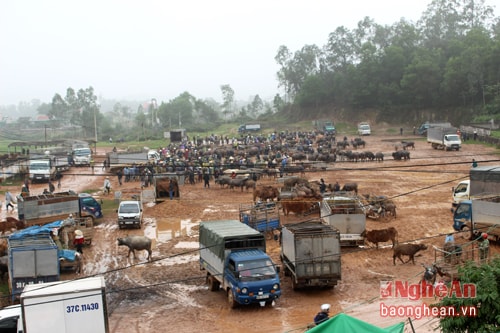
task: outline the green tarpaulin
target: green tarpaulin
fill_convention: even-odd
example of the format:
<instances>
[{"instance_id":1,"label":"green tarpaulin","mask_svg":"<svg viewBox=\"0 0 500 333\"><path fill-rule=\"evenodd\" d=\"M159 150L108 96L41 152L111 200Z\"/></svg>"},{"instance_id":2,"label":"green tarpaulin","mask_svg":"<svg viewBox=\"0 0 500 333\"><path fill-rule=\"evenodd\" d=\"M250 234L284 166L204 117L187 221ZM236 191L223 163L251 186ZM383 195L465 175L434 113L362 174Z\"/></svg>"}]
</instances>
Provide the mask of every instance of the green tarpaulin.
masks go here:
<instances>
[{"instance_id":1,"label":"green tarpaulin","mask_svg":"<svg viewBox=\"0 0 500 333\"><path fill-rule=\"evenodd\" d=\"M334 332L351 333L357 333L361 332L368 333L404 333L404 322L399 323L386 328L381 328L355 318L343 313L340 313L326 321L315 327L307 331L307 333L330 333Z\"/></svg>"}]
</instances>

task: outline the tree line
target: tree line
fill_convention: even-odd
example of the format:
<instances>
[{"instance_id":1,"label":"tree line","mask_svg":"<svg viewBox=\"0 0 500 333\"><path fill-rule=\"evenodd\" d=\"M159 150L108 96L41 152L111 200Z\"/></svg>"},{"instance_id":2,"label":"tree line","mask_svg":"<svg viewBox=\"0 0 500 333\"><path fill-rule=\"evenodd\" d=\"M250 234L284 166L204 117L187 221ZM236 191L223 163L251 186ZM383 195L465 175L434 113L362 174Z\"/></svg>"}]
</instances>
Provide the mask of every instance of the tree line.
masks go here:
<instances>
[{"instance_id":1,"label":"tree line","mask_svg":"<svg viewBox=\"0 0 500 333\"><path fill-rule=\"evenodd\" d=\"M280 86L284 89L289 113L298 120L306 114L310 117L325 114L339 115L347 112L351 118L368 110L375 110L378 121L397 122L417 122L421 120L450 120L454 123L464 123L472 121L483 121L500 118L500 19L494 16L493 8L487 5L484 0L433 0L416 24L403 19L391 25L380 25L368 17L358 22L357 27L351 30L343 26L337 27L322 47L315 45L306 45L293 53L285 46L280 47L275 58L280 67L277 75Z\"/></svg>"}]
</instances>

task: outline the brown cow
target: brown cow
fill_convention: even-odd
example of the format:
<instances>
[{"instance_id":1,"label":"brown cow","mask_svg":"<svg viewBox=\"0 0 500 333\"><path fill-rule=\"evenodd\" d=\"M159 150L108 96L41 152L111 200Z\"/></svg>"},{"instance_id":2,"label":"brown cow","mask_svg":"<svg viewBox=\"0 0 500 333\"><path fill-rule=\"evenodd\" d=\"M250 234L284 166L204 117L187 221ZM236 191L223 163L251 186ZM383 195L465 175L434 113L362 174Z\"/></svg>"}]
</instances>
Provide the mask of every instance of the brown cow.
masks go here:
<instances>
[{"instance_id":1,"label":"brown cow","mask_svg":"<svg viewBox=\"0 0 500 333\"><path fill-rule=\"evenodd\" d=\"M274 198L278 198L280 193L278 189L274 187L270 186L265 186L258 188L254 189L253 194L253 201L256 202L256 199L259 198L263 201L267 201L269 199L274 202Z\"/></svg>"},{"instance_id":2,"label":"brown cow","mask_svg":"<svg viewBox=\"0 0 500 333\"><path fill-rule=\"evenodd\" d=\"M381 242L385 242L392 241L393 247L392 245L393 249L397 243L397 238L398 234L397 230L393 227L389 227L391 228L384 229L367 231L366 233L365 240L375 244L377 249L378 249L378 243Z\"/></svg>"},{"instance_id":3,"label":"brown cow","mask_svg":"<svg viewBox=\"0 0 500 333\"><path fill-rule=\"evenodd\" d=\"M173 196L177 198L180 196L178 182L176 178L168 178L164 179L160 179L156 184L156 189L157 197L169 197L169 189L170 179L173 181L174 185L174 191Z\"/></svg>"},{"instance_id":4,"label":"brown cow","mask_svg":"<svg viewBox=\"0 0 500 333\"><path fill-rule=\"evenodd\" d=\"M0 230L2 234L3 235L6 231L10 231L13 229L20 230L25 228L26 227L24 222L16 219L17 218L11 217L6 217L6 221L1 221L0 224Z\"/></svg>"},{"instance_id":5,"label":"brown cow","mask_svg":"<svg viewBox=\"0 0 500 333\"><path fill-rule=\"evenodd\" d=\"M295 213L297 215L301 214L304 215L307 213L311 212L318 203L315 201L308 200L304 198L293 198L295 199L291 199L283 200L281 202L283 211L286 216L291 212Z\"/></svg>"},{"instance_id":6,"label":"brown cow","mask_svg":"<svg viewBox=\"0 0 500 333\"><path fill-rule=\"evenodd\" d=\"M393 264L396 265L396 258L399 258L403 264L408 263L411 259L414 265L415 264L414 259L415 254L421 250L426 250L427 246L424 244L399 244L393 248ZM403 255L408 255L409 257L408 261L404 262L402 258L400 257Z\"/></svg>"}]
</instances>

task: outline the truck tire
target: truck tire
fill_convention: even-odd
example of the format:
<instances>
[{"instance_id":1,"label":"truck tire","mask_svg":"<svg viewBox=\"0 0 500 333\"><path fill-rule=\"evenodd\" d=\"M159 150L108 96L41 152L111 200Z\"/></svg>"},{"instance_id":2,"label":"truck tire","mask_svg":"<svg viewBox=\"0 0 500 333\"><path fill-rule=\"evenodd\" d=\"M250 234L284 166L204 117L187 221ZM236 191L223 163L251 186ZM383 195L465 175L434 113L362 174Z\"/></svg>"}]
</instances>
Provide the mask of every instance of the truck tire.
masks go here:
<instances>
[{"instance_id":1,"label":"truck tire","mask_svg":"<svg viewBox=\"0 0 500 333\"><path fill-rule=\"evenodd\" d=\"M211 275L207 277L207 281L209 288L210 291L218 291L220 287L220 283Z\"/></svg>"},{"instance_id":2,"label":"truck tire","mask_svg":"<svg viewBox=\"0 0 500 333\"><path fill-rule=\"evenodd\" d=\"M292 288L294 290L298 290L299 288L299 286L296 281L294 276L293 275L291 276Z\"/></svg>"},{"instance_id":3,"label":"truck tire","mask_svg":"<svg viewBox=\"0 0 500 333\"><path fill-rule=\"evenodd\" d=\"M234 295L231 289L228 289L227 294L227 298L229 306L232 309L236 308L238 305L238 304L235 300Z\"/></svg>"}]
</instances>

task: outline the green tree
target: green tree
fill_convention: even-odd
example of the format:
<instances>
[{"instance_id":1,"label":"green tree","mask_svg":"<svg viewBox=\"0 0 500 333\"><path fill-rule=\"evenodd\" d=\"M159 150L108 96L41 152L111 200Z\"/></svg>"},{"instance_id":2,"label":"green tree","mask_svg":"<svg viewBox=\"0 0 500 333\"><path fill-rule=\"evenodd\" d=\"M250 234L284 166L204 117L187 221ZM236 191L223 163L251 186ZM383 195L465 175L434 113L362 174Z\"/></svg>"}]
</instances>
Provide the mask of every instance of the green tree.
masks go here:
<instances>
[{"instance_id":1,"label":"green tree","mask_svg":"<svg viewBox=\"0 0 500 333\"><path fill-rule=\"evenodd\" d=\"M228 115L233 113L234 95L234 91L229 84L225 84L227 85L221 85L220 90L221 88L223 103L221 107L222 108L222 112L226 120Z\"/></svg>"},{"instance_id":2,"label":"green tree","mask_svg":"<svg viewBox=\"0 0 500 333\"><path fill-rule=\"evenodd\" d=\"M498 302L500 295L500 258L496 257L488 263L478 266L472 261L468 262L463 268L459 268L460 284L473 284L476 288L476 297L446 297L435 305L442 306L452 306L459 312L461 307L473 307L477 309L477 316L451 316L440 318L440 327L444 333L450 333L497 332L500 325L500 302Z\"/></svg>"}]
</instances>

